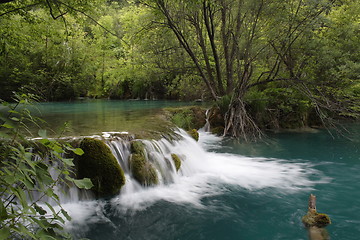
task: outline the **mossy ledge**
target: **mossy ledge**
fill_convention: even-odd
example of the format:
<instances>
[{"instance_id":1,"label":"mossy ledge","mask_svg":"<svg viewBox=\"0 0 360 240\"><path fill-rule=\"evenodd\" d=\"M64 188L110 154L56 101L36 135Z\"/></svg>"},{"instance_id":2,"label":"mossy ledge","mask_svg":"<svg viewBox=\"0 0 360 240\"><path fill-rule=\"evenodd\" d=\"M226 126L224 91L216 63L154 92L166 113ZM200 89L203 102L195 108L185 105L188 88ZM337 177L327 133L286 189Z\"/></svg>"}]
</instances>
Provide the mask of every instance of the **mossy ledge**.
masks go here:
<instances>
[{"instance_id":1,"label":"mossy ledge","mask_svg":"<svg viewBox=\"0 0 360 240\"><path fill-rule=\"evenodd\" d=\"M175 165L176 171L178 171L180 169L181 165L181 161L177 154L171 154L172 159Z\"/></svg>"},{"instance_id":2,"label":"mossy ledge","mask_svg":"<svg viewBox=\"0 0 360 240\"><path fill-rule=\"evenodd\" d=\"M156 170L150 162L146 160L145 155L144 144L140 141L132 141L131 144L131 150L132 154L130 158L130 168L134 178L141 184L145 186L149 186L158 184L158 178Z\"/></svg>"},{"instance_id":3,"label":"mossy ledge","mask_svg":"<svg viewBox=\"0 0 360 240\"><path fill-rule=\"evenodd\" d=\"M186 132L191 136L191 137L197 141L199 140L199 134L197 130L195 129L193 129Z\"/></svg>"},{"instance_id":4,"label":"mossy ledge","mask_svg":"<svg viewBox=\"0 0 360 240\"><path fill-rule=\"evenodd\" d=\"M125 183L125 178L124 173L116 159L107 145L102 141L97 139L89 138L84 138L80 144L80 148L84 151L83 155L77 157L77 163L78 171L77 173L79 178L90 178L94 186L92 190L98 198L111 196L117 194Z\"/></svg>"}]
</instances>

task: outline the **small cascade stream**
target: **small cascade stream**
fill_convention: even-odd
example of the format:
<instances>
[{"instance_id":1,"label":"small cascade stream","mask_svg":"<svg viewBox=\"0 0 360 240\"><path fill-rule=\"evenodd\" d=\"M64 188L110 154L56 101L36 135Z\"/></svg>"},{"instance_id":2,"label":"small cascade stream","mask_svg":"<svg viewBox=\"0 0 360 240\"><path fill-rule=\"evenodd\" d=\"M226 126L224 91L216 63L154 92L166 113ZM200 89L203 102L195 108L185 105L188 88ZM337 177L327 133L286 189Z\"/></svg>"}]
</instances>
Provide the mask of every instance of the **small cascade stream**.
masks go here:
<instances>
[{"instance_id":1,"label":"small cascade stream","mask_svg":"<svg viewBox=\"0 0 360 240\"><path fill-rule=\"evenodd\" d=\"M210 119L210 113L211 109L207 109L205 113L205 118L206 122L204 126L204 127L201 128L201 131L208 132L210 132L210 122L209 117Z\"/></svg>"}]
</instances>

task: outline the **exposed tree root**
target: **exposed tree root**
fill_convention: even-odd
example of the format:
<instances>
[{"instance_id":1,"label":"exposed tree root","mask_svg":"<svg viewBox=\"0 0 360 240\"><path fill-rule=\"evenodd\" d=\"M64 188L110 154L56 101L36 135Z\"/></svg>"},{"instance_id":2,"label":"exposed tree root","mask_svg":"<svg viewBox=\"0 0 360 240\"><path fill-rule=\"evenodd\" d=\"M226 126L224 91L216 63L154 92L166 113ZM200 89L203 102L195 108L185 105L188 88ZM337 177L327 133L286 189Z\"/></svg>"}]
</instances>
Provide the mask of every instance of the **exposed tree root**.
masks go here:
<instances>
[{"instance_id":1,"label":"exposed tree root","mask_svg":"<svg viewBox=\"0 0 360 240\"><path fill-rule=\"evenodd\" d=\"M242 139L246 141L255 141L260 139L264 137L264 134L247 112L244 101L239 98L237 98L230 103L229 108L225 116L225 123L224 136L226 135L231 136L238 139Z\"/></svg>"}]
</instances>

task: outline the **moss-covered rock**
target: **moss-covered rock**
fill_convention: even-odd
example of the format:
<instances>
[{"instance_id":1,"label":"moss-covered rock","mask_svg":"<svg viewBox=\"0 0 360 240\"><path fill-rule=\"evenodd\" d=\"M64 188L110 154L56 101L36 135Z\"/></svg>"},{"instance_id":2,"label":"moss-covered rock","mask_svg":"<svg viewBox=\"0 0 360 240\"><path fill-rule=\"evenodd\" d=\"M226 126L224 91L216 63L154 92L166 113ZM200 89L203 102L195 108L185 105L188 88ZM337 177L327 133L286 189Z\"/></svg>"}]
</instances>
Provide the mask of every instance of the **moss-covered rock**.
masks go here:
<instances>
[{"instance_id":1,"label":"moss-covered rock","mask_svg":"<svg viewBox=\"0 0 360 240\"><path fill-rule=\"evenodd\" d=\"M135 179L140 183L145 186L154 185L158 184L158 179L156 171L152 164L146 160L144 155L143 154L133 153L131 156L130 161L130 165L131 171Z\"/></svg>"},{"instance_id":2,"label":"moss-covered rock","mask_svg":"<svg viewBox=\"0 0 360 240\"><path fill-rule=\"evenodd\" d=\"M331 222L330 217L326 214L314 212L310 212L310 210L304 217L303 215L302 221L306 227L317 227L321 228L331 224Z\"/></svg>"},{"instance_id":3,"label":"moss-covered rock","mask_svg":"<svg viewBox=\"0 0 360 240\"><path fill-rule=\"evenodd\" d=\"M130 168L133 175L136 180L141 184L147 186L151 185L155 185L158 183L158 179L156 171L152 164L148 161L147 160L145 156L145 145L140 141L132 141L131 144L131 152L132 154L130 160Z\"/></svg>"},{"instance_id":4,"label":"moss-covered rock","mask_svg":"<svg viewBox=\"0 0 360 240\"><path fill-rule=\"evenodd\" d=\"M191 129L193 130L188 131L188 134L197 141L199 140L199 134L197 130L195 129Z\"/></svg>"},{"instance_id":5,"label":"moss-covered rock","mask_svg":"<svg viewBox=\"0 0 360 240\"><path fill-rule=\"evenodd\" d=\"M84 138L80 144L80 148L84 151L83 155L77 157L78 175L79 178L90 178L95 187L91 188L97 197L105 197L117 194L125 183L125 178L124 173L116 159L107 145L103 141L96 139L88 138Z\"/></svg>"},{"instance_id":6,"label":"moss-covered rock","mask_svg":"<svg viewBox=\"0 0 360 240\"><path fill-rule=\"evenodd\" d=\"M140 141L131 141L131 152L135 154L145 155L144 154L144 148L145 148L144 144Z\"/></svg>"},{"instance_id":7,"label":"moss-covered rock","mask_svg":"<svg viewBox=\"0 0 360 240\"><path fill-rule=\"evenodd\" d=\"M175 165L176 171L178 171L180 169L181 165L181 161L177 154L171 154L172 159Z\"/></svg>"}]
</instances>

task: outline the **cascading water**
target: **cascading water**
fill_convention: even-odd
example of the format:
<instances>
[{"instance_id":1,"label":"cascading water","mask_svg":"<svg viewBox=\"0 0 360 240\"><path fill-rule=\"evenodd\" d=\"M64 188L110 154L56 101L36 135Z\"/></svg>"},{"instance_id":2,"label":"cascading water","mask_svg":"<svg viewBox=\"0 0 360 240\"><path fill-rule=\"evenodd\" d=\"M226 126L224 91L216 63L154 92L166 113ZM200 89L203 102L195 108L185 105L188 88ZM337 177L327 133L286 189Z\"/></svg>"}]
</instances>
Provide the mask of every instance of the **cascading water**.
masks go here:
<instances>
[{"instance_id":1,"label":"cascading water","mask_svg":"<svg viewBox=\"0 0 360 240\"><path fill-rule=\"evenodd\" d=\"M201 130L205 132L210 132L210 122L209 117L210 119L210 113L211 109L207 109L205 113L205 118L206 122L204 126Z\"/></svg>"},{"instance_id":2,"label":"cascading water","mask_svg":"<svg viewBox=\"0 0 360 240\"><path fill-rule=\"evenodd\" d=\"M94 223L111 224L110 216L118 216L143 210L159 202L168 202L174 204L189 204L196 208L203 208L202 199L222 194L228 190L226 186L231 186L249 191L256 191L267 188L280 192L295 192L304 189L308 190L318 183L329 182L328 178L324 177L308 163L301 163L277 159L253 158L225 153L219 153L215 151L219 143L222 139L206 132L200 132L200 141L196 142L184 130L179 130L175 133L179 136L179 140L172 140L162 139L157 141L141 140L145 144L147 159L156 169L160 181L158 185L150 187L141 186L132 176L128 161L130 154L130 142L119 138L109 138L106 142L118 160L125 173L126 181L119 195L109 200L88 201L68 203L63 206L73 218L65 227L79 237L86 236L87 227ZM177 154L181 160L181 167L177 172L170 154Z\"/></svg>"}]
</instances>

